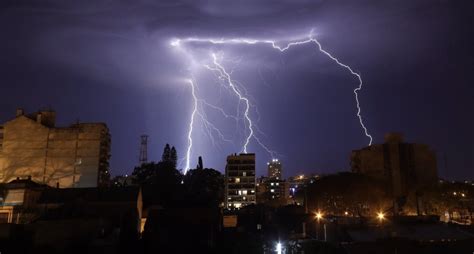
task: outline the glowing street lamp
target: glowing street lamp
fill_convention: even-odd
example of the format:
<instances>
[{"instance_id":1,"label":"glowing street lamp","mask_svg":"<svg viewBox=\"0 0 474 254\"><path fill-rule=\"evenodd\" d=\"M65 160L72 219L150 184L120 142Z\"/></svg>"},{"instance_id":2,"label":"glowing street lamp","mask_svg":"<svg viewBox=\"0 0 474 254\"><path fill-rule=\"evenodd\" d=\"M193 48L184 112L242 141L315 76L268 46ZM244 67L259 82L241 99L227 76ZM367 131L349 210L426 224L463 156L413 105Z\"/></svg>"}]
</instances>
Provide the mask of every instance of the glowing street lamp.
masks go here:
<instances>
[{"instance_id":1,"label":"glowing street lamp","mask_svg":"<svg viewBox=\"0 0 474 254\"><path fill-rule=\"evenodd\" d=\"M379 212L377 215L377 218L380 220L378 221L383 221L385 218L385 214L383 212Z\"/></svg>"},{"instance_id":2,"label":"glowing street lamp","mask_svg":"<svg viewBox=\"0 0 474 254\"><path fill-rule=\"evenodd\" d=\"M282 245L279 241L276 245L276 249L275 250L278 254L282 254Z\"/></svg>"},{"instance_id":3,"label":"glowing street lamp","mask_svg":"<svg viewBox=\"0 0 474 254\"><path fill-rule=\"evenodd\" d=\"M315 214L317 220L319 221L323 218L323 214L321 212L317 212L316 215Z\"/></svg>"}]
</instances>

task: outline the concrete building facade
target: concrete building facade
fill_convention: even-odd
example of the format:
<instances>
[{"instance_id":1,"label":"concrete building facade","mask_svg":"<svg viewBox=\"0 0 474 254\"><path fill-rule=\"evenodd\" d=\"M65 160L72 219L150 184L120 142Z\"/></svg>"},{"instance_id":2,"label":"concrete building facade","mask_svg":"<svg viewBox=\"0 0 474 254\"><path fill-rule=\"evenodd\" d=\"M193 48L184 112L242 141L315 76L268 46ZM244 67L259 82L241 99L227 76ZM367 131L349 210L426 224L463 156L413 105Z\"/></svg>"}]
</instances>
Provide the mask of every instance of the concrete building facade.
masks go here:
<instances>
[{"instance_id":1,"label":"concrete building facade","mask_svg":"<svg viewBox=\"0 0 474 254\"><path fill-rule=\"evenodd\" d=\"M56 115L54 111L41 111L26 116L22 110L18 109L15 118L3 124L0 134L0 183L7 183L17 178L29 178L38 183L60 188L83 187L96 187L102 185L108 180L109 172L110 144L110 135L107 126L103 123L77 123L67 127L55 127L55 121Z\"/></svg>"},{"instance_id":2,"label":"concrete building facade","mask_svg":"<svg viewBox=\"0 0 474 254\"><path fill-rule=\"evenodd\" d=\"M406 195L409 191L416 190L435 183L438 179L437 172L436 154L425 144L404 143L402 134L396 133L389 133L385 135L385 144L376 144L357 150L352 151L351 160L351 168L353 172L365 174L386 181L391 189L390 193L395 196L401 196Z\"/></svg>"},{"instance_id":3,"label":"concrete building facade","mask_svg":"<svg viewBox=\"0 0 474 254\"><path fill-rule=\"evenodd\" d=\"M255 154L250 153L246 154L234 154L227 157L227 163L225 171L225 208L229 209L240 208L247 205L256 203L256 188L255 165Z\"/></svg>"}]
</instances>

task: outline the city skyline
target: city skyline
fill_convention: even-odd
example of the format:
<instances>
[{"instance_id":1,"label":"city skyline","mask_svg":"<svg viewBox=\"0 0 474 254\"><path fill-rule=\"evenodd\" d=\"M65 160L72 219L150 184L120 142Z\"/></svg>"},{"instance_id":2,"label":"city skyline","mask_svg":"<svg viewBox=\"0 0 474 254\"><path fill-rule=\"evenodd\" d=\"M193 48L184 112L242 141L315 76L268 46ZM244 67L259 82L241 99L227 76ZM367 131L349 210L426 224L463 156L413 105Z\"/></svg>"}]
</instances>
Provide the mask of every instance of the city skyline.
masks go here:
<instances>
[{"instance_id":1,"label":"city skyline","mask_svg":"<svg viewBox=\"0 0 474 254\"><path fill-rule=\"evenodd\" d=\"M111 167L113 175L130 173L138 163L140 135L149 134L148 160L158 161L165 142L176 146L179 159L185 157L188 144L187 134L192 104L189 87L181 80L189 77L186 61L169 46L173 38L199 37L210 38L293 38L313 28L324 48L363 76L364 86L359 94L364 122L374 138L373 144L383 143L383 134L392 131L401 131L407 142L428 144L437 152L439 176L443 178L461 180L474 178L473 118L472 89L468 66L472 59L473 42L464 35L470 30L466 21L470 13L457 3L419 1L415 3L382 3L369 7L347 2L335 5L325 1L314 3L302 1L294 5L281 1L274 5L254 3L252 12L236 3L231 12L221 4L183 1L174 4L165 1L160 4L141 2L133 12L128 12L128 4L119 2L100 5L75 5L51 1L50 5L37 6L26 2L24 6L9 5L1 17L12 22L4 22L3 28L10 34L0 48L4 56L0 62L4 92L1 97L0 123L12 119L16 108L22 107L29 112L49 106L59 113L58 122L62 126L77 122L107 122L112 138ZM356 114L353 90L358 84L352 75L339 67L311 46L293 49L283 55L264 47L231 46L214 48L226 56L226 67L235 71L235 78L258 109L250 112L258 124L261 140L279 155L271 156L255 142L250 142L248 152L256 154L257 175L265 175L267 162L276 157L285 164L285 177L301 173L331 173L350 170L350 151L367 146L367 138L361 130ZM208 111L209 116L232 142L212 141L200 125L194 137L194 148L190 157L191 165L195 165L199 156L203 156L205 166L224 172L226 155L239 152L246 128L224 120L214 112ZM196 73L200 94L212 98L216 88L213 76ZM223 105L224 112L234 112L233 103Z\"/></svg>"}]
</instances>

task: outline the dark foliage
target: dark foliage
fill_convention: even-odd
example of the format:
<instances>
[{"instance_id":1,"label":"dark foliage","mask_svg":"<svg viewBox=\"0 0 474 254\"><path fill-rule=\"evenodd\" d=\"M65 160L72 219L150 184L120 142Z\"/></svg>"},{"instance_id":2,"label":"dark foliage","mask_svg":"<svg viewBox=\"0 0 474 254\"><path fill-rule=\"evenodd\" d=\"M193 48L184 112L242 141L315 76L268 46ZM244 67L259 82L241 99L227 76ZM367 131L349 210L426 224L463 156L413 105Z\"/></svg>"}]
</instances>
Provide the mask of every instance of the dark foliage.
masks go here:
<instances>
[{"instance_id":1,"label":"dark foliage","mask_svg":"<svg viewBox=\"0 0 474 254\"><path fill-rule=\"evenodd\" d=\"M202 169L194 169L189 171L184 177L184 186L186 190L187 195L187 199L193 204L204 206L216 206L220 204L223 200L224 192L224 179L221 173L213 169L207 168Z\"/></svg>"}]
</instances>

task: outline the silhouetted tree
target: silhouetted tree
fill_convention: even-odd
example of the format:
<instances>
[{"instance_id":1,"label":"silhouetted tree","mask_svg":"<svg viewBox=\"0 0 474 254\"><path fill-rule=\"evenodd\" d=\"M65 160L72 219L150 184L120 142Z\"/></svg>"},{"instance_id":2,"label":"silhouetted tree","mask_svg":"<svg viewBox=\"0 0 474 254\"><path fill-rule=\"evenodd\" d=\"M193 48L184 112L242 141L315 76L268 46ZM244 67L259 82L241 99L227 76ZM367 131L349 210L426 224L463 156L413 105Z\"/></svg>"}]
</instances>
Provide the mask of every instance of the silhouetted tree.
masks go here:
<instances>
[{"instance_id":1,"label":"silhouetted tree","mask_svg":"<svg viewBox=\"0 0 474 254\"><path fill-rule=\"evenodd\" d=\"M170 160L172 164L174 167L175 169L177 165L177 158L178 160L177 153L177 152L174 146L171 149L170 156Z\"/></svg>"},{"instance_id":2,"label":"silhouetted tree","mask_svg":"<svg viewBox=\"0 0 474 254\"><path fill-rule=\"evenodd\" d=\"M379 211L385 211L393 206L392 199L388 197L384 183L370 178L364 175L346 172L342 172L337 174L329 175L320 178L308 186L308 206L310 210L322 210L328 213L335 214L343 214L347 211L354 215L366 216L375 214Z\"/></svg>"},{"instance_id":3,"label":"silhouetted tree","mask_svg":"<svg viewBox=\"0 0 474 254\"><path fill-rule=\"evenodd\" d=\"M195 169L188 171L184 178L184 186L186 190L187 194L188 202L192 203L196 205L211 206L216 206L220 204L223 200L224 192L224 178L222 174L218 171L213 169L207 168L202 169Z\"/></svg>"},{"instance_id":4,"label":"silhouetted tree","mask_svg":"<svg viewBox=\"0 0 474 254\"><path fill-rule=\"evenodd\" d=\"M155 162L151 162L149 163L144 163L139 166L135 167L132 173L133 178L135 184L143 184L151 179L151 177L155 174L154 170L155 171L157 167Z\"/></svg>"},{"instance_id":5,"label":"silhouetted tree","mask_svg":"<svg viewBox=\"0 0 474 254\"><path fill-rule=\"evenodd\" d=\"M203 169L203 163L202 158L203 157L199 156L198 161L197 169Z\"/></svg>"},{"instance_id":6,"label":"silhouetted tree","mask_svg":"<svg viewBox=\"0 0 474 254\"><path fill-rule=\"evenodd\" d=\"M171 149L169 144L166 144L163 152L161 161L163 162L170 161L171 159Z\"/></svg>"}]
</instances>

